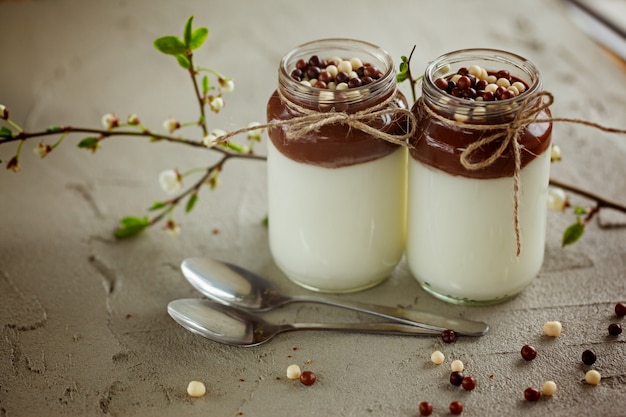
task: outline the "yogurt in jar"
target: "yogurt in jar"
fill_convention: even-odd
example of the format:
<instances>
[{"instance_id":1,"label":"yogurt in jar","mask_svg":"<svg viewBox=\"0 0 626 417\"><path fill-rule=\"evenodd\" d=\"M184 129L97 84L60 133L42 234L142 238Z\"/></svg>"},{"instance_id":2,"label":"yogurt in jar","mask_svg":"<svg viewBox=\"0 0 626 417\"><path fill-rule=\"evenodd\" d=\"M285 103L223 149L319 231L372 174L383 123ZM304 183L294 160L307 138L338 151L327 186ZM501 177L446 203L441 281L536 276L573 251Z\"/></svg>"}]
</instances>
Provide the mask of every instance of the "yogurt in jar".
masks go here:
<instances>
[{"instance_id":1,"label":"yogurt in jar","mask_svg":"<svg viewBox=\"0 0 626 417\"><path fill-rule=\"evenodd\" d=\"M371 109L392 111L362 121L377 131L400 136L407 135L406 115L395 115L395 110L408 111L405 97L396 90L392 60L387 53L374 45L347 39L327 39L302 45L284 57L279 68L279 86L270 98L267 108L268 121L282 123L269 129L268 161L269 239L272 254L277 266L294 282L311 290L327 292L353 292L374 286L386 278L403 256L405 240L406 184L407 151L403 145L387 141L343 122L326 123L311 129L296 137L289 136L290 122L313 113L315 117L332 116L337 113L353 114Z\"/></svg>"}]
</instances>

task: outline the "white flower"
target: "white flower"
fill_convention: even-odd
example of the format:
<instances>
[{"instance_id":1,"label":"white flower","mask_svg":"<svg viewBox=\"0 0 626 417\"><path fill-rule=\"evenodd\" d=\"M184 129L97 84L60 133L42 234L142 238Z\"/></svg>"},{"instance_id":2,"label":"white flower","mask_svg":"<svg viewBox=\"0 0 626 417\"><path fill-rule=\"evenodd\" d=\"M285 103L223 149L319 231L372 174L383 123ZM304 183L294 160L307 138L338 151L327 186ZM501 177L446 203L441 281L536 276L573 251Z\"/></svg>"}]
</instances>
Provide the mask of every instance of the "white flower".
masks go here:
<instances>
[{"instance_id":1,"label":"white flower","mask_svg":"<svg viewBox=\"0 0 626 417\"><path fill-rule=\"evenodd\" d=\"M552 144L554 145L551 146L551 162L560 161L561 161L562 158L560 146Z\"/></svg>"},{"instance_id":2,"label":"white flower","mask_svg":"<svg viewBox=\"0 0 626 417\"><path fill-rule=\"evenodd\" d=\"M52 150L51 146L44 143L39 143L33 150L34 153L42 158L43 158L48 155L48 153Z\"/></svg>"},{"instance_id":3,"label":"white flower","mask_svg":"<svg viewBox=\"0 0 626 417\"><path fill-rule=\"evenodd\" d=\"M218 113L224 106L224 102L221 96L217 96L210 99L210 107L213 112Z\"/></svg>"},{"instance_id":4,"label":"white flower","mask_svg":"<svg viewBox=\"0 0 626 417\"><path fill-rule=\"evenodd\" d=\"M8 110L5 105L0 104L0 119L8 119Z\"/></svg>"},{"instance_id":5,"label":"white flower","mask_svg":"<svg viewBox=\"0 0 626 417\"><path fill-rule=\"evenodd\" d=\"M248 131L247 136L248 139L251 140L260 141L264 130L263 128L260 128ZM248 124L248 128L252 128L256 126L260 126L260 123L256 122L252 122Z\"/></svg>"},{"instance_id":6,"label":"white flower","mask_svg":"<svg viewBox=\"0 0 626 417\"><path fill-rule=\"evenodd\" d=\"M115 114L113 113L108 113L103 116L101 120L102 124L105 129L110 130L118 126L119 126L119 120Z\"/></svg>"},{"instance_id":7,"label":"white flower","mask_svg":"<svg viewBox=\"0 0 626 417\"><path fill-rule=\"evenodd\" d=\"M569 205L567 196L564 190L560 188L556 187L550 187L548 194L548 207L550 210L563 212L568 205Z\"/></svg>"},{"instance_id":8,"label":"white flower","mask_svg":"<svg viewBox=\"0 0 626 417\"><path fill-rule=\"evenodd\" d=\"M171 117L170 117L164 121L163 124L164 129L168 131L169 133L173 133L174 131L180 127L180 122L178 122L175 118Z\"/></svg>"},{"instance_id":9,"label":"white flower","mask_svg":"<svg viewBox=\"0 0 626 417\"><path fill-rule=\"evenodd\" d=\"M233 92L234 88L234 80L231 78L219 78L219 83L222 90L222 91L229 92Z\"/></svg>"},{"instance_id":10,"label":"white flower","mask_svg":"<svg viewBox=\"0 0 626 417\"><path fill-rule=\"evenodd\" d=\"M226 131L225 131L221 129L214 129L206 135L203 139L203 144L208 147L210 148L217 144L221 137L225 135L226 135Z\"/></svg>"},{"instance_id":11,"label":"white flower","mask_svg":"<svg viewBox=\"0 0 626 417\"><path fill-rule=\"evenodd\" d=\"M172 220L169 220L166 224L165 228L169 235L174 237L180 235L181 231L180 225Z\"/></svg>"},{"instance_id":12,"label":"white flower","mask_svg":"<svg viewBox=\"0 0 626 417\"><path fill-rule=\"evenodd\" d=\"M140 124L140 120L137 114L132 114L128 116L127 124L135 126Z\"/></svg>"},{"instance_id":13,"label":"white flower","mask_svg":"<svg viewBox=\"0 0 626 417\"><path fill-rule=\"evenodd\" d=\"M182 182L182 177L177 170L165 170L160 173L159 178L159 182L161 187L166 193L170 194L174 193L181 188Z\"/></svg>"}]
</instances>

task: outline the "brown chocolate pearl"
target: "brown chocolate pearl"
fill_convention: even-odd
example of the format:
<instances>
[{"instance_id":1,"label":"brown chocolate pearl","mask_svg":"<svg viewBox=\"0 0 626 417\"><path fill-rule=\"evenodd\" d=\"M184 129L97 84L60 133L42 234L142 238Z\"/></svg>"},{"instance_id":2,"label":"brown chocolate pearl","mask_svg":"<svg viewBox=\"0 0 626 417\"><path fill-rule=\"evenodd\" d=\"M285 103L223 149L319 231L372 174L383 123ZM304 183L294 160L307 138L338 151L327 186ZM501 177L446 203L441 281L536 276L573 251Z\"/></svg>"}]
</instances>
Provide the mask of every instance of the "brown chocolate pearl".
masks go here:
<instances>
[{"instance_id":1,"label":"brown chocolate pearl","mask_svg":"<svg viewBox=\"0 0 626 417\"><path fill-rule=\"evenodd\" d=\"M435 80L434 83L438 88L444 90L448 88L448 82L445 78L441 77Z\"/></svg>"},{"instance_id":2,"label":"brown chocolate pearl","mask_svg":"<svg viewBox=\"0 0 626 417\"><path fill-rule=\"evenodd\" d=\"M541 396L541 391L535 388L529 387L524 392L524 396L527 401L534 402L539 400Z\"/></svg>"},{"instance_id":3,"label":"brown chocolate pearl","mask_svg":"<svg viewBox=\"0 0 626 417\"><path fill-rule=\"evenodd\" d=\"M465 90L470 88L471 86L471 82L469 77L467 76L461 76L457 81L457 85L461 90Z\"/></svg>"},{"instance_id":4,"label":"brown chocolate pearl","mask_svg":"<svg viewBox=\"0 0 626 417\"><path fill-rule=\"evenodd\" d=\"M609 325L608 330L609 334L613 336L617 336L621 334L622 332L622 326L618 323L613 323Z\"/></svg>"},{"instance_id":5,"label":"brown chocolate pearl","mask_svg":"<svg viewBox=\"0 0 626 417\"><path fill-rule=\"evenodd\" d=\"M419 412L421 416L429 416L431 415L433 411L433 407L431 403L429 402L423 401L425 402L420 402L419 407Z\"/></svg>"},{"instance_id":6,"label":"brown chocolate pearl","mask_svg":"<svg viewBox=\"0 0 626 417\"><path fill-rule=\"evenodd\" d=\"M620 302L615 305L615 314L619 317L621 317L626 316L626 304L621 302Z\"/></svg>"},{"instance_id":7,"label":"brown chocolate pearl","mask_svg":"<svg viewBox=\"0 0 626 417\"><path fill-rule=\"evenodd\" d=\"M316 375L311 371L306 371L302 372L299 378L300 382L304 385L308 386L313 385L316 381Z\"/></svg>"},{"instance_id":8,"label":"brown chocolate pearl","mask_svg":"<svg viewBox=\"0 0 626 417\"><path fill-rule=\"evenodd\" d=\"M313 66L320 67L321 61L319 57L320 56L314 55L312 56L311 56L308 62L309 65Z\"/></svg>"},{"instance_id":9,"label":"brown chocolate pearl","mask_svg":"<svg viewBox=\"0 0 626 417\"><path fill-rule=\"evenodd\" d=\"M317 76L318 81L322 81L325 83L327 83L331 81L333 77L332 76L328 71L321 71L318 77Z\"/></svg>"},{"instance_id":10,"label":"brown chocolate pearl","mask_svg":"<svg viewBox=\"0 0 626 417\"><path fill-rule=\"evenodd\" d=\"M356 77L354 78L353 78L348 81L348 85L350 88L354 88L359 87L362 85L362 82L360 78Z\"/></svg>"},{"instance_id":11,"label":"brown chocolate pearl","mask_svg":"<svg viewBox=\"0 0 626 417\"><path fill-rule=\"evenodd\" d=\"M464 376L463 372L455 371L450 374L450 378L449 379L451 384L455 386L461 386L463 381Z\"/></svg>"},{"instance_id":12,"label":"brown chocolate pearl","mask_svg":"<svg viewBox=\"0 0 626 417\"><path fill-rule=\"evenodd\" d=\"M457 401L454 401L450 403L449 408L451 414L456 415L460 415L463 411L463 406L461 402Z\"/></svg>"},{"instance_id":13,"label":"brown chocolate pearl","mask_svg":"<svg viewBox=\"0 0 626 417\"><path fill-rule=\"evenodd\" d=\"M296 63L296 69L303 71L307 68L307 64L305 60L303 59L299 59Z\"/></svg>"},{"instance_id":14,"label":"brown chocolate pearl","mask_svg":"<svg viewBox=\"0 0 626 417\"><path fill-rule=\"evenodd\" d=\"M349 76L347 73L343 72L339 72L335 78L337 83L347 83L349 80Z\"/></svg>"},{"instance_id":15,"label":"brown chocolate pearl","mask_svg":"<svg viewBox=\"0 0 626 417\"><path fill-rule=\"evenodd\" d=\"M524 345L521 350L521 355L524 360L529 361L530 361L536 358L537 354L537 349L530 345Z\"/></svg>"},{"instance_id":16,"label":"brown chocolate pearl","mask_svg":"<svg viewBox=\"0 0 626 417\"><path fill-rule=\"evenodd\" d=\"M309 66L307 69L306 73L308 78L311 79L317 79L321 72L320 68L316 66Z\"/></svg>"}]
</instances>

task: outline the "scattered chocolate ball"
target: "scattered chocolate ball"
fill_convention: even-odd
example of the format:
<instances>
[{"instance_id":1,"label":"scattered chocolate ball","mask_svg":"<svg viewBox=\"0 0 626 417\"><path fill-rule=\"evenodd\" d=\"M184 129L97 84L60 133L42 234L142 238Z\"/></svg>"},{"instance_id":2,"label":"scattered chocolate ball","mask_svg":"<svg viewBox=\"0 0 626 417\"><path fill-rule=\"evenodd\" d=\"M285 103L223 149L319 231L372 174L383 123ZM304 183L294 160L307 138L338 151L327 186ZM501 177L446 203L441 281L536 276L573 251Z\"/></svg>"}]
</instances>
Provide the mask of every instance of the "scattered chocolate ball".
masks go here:
<instances>
[{"instance_id":1,"label":"scattered chocolate ball","mask_svg":"<svg viewBox=\"0 0 626 417\"><path fill-rule=\"evenodd\" d=\"M206 393L206 389L205 384L199 381L192 381L188 384L187 391L188 395L192 397L196 397L196 398L204 396Z\"/></svg>"},{"instance_id":2,"label":"scattered chocolate ball","mask_svg":"<svg viewBox=\"0 0 626 417\"><path fill-rule=\"evenodd\" d=\"M543 329L544 333L548 336L554 337L558 337L561 333L562 329L562 324L558 321L548 321L543 325Z\"/></svg>"},{"instance_id":3,"label":"scattered chocolate ball","mask_svg":"<svg viewBox=\"0 0 626 417\"><path fill-rule=\"evenodd\" d=\"M449 379L451 384L455 386L461 386L464 376L463 372L455 371L450 374L450 378Z\"/></svg>"},{"instance_id":4,"label":"scattered chocolate ball","mask_svg":"<svg viewBox=\"0 0 626 417\"><path fill-rule=\"evenodd\" d=\"M287 367L286 374L287 378L292 380L299 379L300 376L302 372L301 371L300 367L296 364L292 364Z\"/></svg>"},{"instance_id":5,"label":"scattered chocolate ball","mask_svg":"<svg viewBox=\"0 0 626 417\"><path fill-rule=\"evenodd\" d=\"M622 332L622 326L618 323L613 323L609 325L608 330L609 334L612 336L617 336L621 334Z\"/></svg>"},{"instance_id":6,"label":"scattered chocolate ball","mask_svg":"<svg viewBox=\"0 0 626 417\"><path fill-rule=\"evenodd\" d=\"M462 379L462 388L467 391L471 391L475 389L477 384L477 382L475 378L470 376L467 376Z\"/></svg>"},{"instance_id":7,"label":"scattered chocolate ball","mask_svg":"<svg viewBox=\"0 0 626 417\"><path fill-rule=\"evenodd\" d=\"M590 365L594 364L597 358L596 354L593 350L587 349L589 350L585 350L582 354L582 362L586 365Z\"/></svg>"},{"instance_id":8,"label":"scattered chocolate ball","mask_svg":"<svg viewBox=\"0 0 626 417\"><path fill-rule=\"evenodd\" d=\"M621 317L626 316L626 303L620 302L615 305L615 314L619 317Z\"/></svg>"},{"instance_id":9,"label":"scattered chocolate ball","mask_svg":"<svg viewBox=\"0 0 626 417\"><path fill-rule=\"evenodd\" d=\"M460 415L463 411L463 406L461 402L457 401L454 401L450 403L449 409L451 414L456 415Z\"/></svg>"},{"instance_id":10,"label":"scattered chocolate ball","mask_svg":"<svg viewBox=\"0 0 626 417\"><path fill-rule=\"evenodd\" d=\"M548 396L552 396L556 393L557 389L557 384L553 381L547 381L543 383L542 390L541 390L543 395Z\"/></svg>"},{"instance_id":11,"label":"scattered chocolate ball","mask_svg":"<svg viewBox=\"0 0 626 417\"><path fill-rule=\"evenodd\" d=\"M462 361L458 360L454 360L451 364L451 371L453 372L457 371L458 372L463 372L464 370L464 365Z\"/></svg>"},{"instance_id":12,"label":"scattered chocolate ball","mask_svg":"<svg viewBox=\"0 0 626 417\"><path fill-rule=\"evenodd\" d=\"M530 402L534 402L539 400L541 396L541 392L537 389L532 387L530 387L524 390L524 397L526 400Z\"/></svg>"},{"instance_id":13,"label":"scattered chocolate ball","mask_svg":"<svg viewBox=\"0 0 626 417\"><path fill-rule=\"evenodd\" d=\"M537 349L532 346L527 344L522 347L521 351L521 355L523 359L527 361L531 361L536 358L537 354Z\"/></svg>"},{"instance_id":14,"label":"scattered chocolate ball","mask_svg":"<svg viewBox=\"0 0 626 417\"><path fill-rule=\"evenodd\" d=\"M305 386L309 386L313 385L316 381L316 375L311 371L304 371L300 374L299 378L300 382Z\"/></svg>"},{"instance_id":15,"label":"scattered chocolate ball","mask_svg":"<svg viewBox=\"0 0 626 417\"><path fill-rule=\"evenodd\" d=\"M431 354L431 360L434 364L439 365L440 365L444 362L445 358L445 356L441 351L437 350Z\"/></svg>"},{"instance_id":16,"label":"scattered chocolate ball","mask_svg":"<svg viewBox=\"0 0 626 417\"><path fill-rule=\"evenodd\" d=\"M431 415L433 411L433 407L431 403L426 401L424 401L419 403L419 412L421 416L429 416Z\"/></svg>"},{"instance_id":17,"label":"scattered chocolate ball","mask_svg":"<svg viewBox=\"0 0 626 417\"><path fill-rule=\"evenodd\" d=\"M442 341L445 343L451 343L455 342L456 339L456 335L454 331L452 330L443 330L441 334Z\"/></svg>"},{"instance_id":18,"label":"scattered chocolate ball","mask_svg":"<svg viewBox=\"0 0 626 417\"><path fill-rule=\"evenodd\" d=\"M585 375L585 382L591 385L598 385L601 381L601 375L598 371L594 370L589 370Z\"/></svg>"}]
</instances>

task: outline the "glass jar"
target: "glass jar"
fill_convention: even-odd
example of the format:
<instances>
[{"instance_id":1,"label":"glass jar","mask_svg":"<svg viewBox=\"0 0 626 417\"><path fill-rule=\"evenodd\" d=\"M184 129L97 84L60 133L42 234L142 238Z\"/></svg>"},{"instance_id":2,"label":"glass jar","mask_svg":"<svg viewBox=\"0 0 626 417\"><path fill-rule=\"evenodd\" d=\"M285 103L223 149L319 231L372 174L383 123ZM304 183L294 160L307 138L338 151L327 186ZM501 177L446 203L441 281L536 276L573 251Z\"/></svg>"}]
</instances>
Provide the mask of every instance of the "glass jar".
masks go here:
<instances>
[{"instance_id":1,"label":"glass jar","mask_svg":"<svg viewBox=\"0 0 626 417\"><path fill-rule=\"evenodd\" d=\"M372 287L386 278L403 256L405 240L406 168L407 153L405 147L376 137L344 122L325 124L295 137L290 137L291 122L306 116L314 118L379 110L398 109L409 112L404 96L396 90L395 74L391 57L383 50L372 44L350 39L326 39L303 44L290 52L280 61L277 90L270 97L267 107L267 121L286 123L269 129L268 161L269 244L276 265L294 282L311 290L326 292L352 292ZM291 74L296 64L309 61L314 56L329 61L356 58L380 70L370 83L345 90L313 87L293 78ZM394 135L407 135L407 115L386 113L361 121L379 131Z\"/></svg>"},{"instance_id":2,"label":"glass jar","mask_svg":"<svg viewBox=\"0 0 626 417\"><path fill-rule=\"evenodd\" d=\"M504 134L502 128L511 124L528 97L536 97L535 105L543 98L535 96L542 90L541 76L535 66L526 59L508 52L486 49L470 49L449 53L434 60L426 69L422 84L422 96L411 109L418 120L418 130L411 140L408 181L408 204L407 261L412 274L426 291L441 299L458 304L489 304L503 301L515 295L527 286L538 273L543 263L545 240L550 159L551 122L533 122L522 127L518 136L520 163L516 176L515 150L511 142L494 161L488 161L502 143L505 135L472 150L471 155L463 154L474 143L495 134ZM506 78L506 73L495 74L499 71L508 71L512 82L521 82L525 85L516 91L520 94L507 93L502 100L467 99L456 89L451 95L446 89L457 85L445 86L441 80L468 69L478 73L474 64L497 78ZM462 154L475 164L483 165L480 169L463 164ZM539 112L537 119L550 118L550 112L547 108ZM483 71L478 79L486 78ZM515 192L516 182L520 188Z\"/></svg>"}]
</instances>

